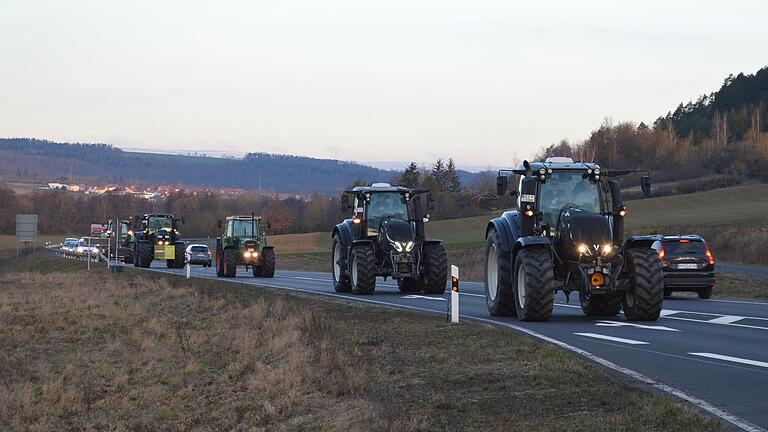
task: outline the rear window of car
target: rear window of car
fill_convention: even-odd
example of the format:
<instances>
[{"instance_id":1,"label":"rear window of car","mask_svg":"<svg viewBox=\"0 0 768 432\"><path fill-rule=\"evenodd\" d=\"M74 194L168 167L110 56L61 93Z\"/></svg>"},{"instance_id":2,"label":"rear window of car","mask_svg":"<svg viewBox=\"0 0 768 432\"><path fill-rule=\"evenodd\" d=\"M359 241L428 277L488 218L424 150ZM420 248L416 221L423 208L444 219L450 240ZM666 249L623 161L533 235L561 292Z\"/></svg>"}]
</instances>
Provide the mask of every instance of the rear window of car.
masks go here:
<instances>
[{"instance_id":1,"label":"rear window of car","mask_svg":"<svg viewBox=\"0 0 768 432\"><path fill-rule=\"evenodd\" d=\"M668 255L682 255L691 254L704 255L706 251L706 246L704 242L697 240L679 241L681 240L671 240L669 241L663 241L663 247Z\"/></svg>"},{"instance_id":2,"label":"rear window of car","mask_svg":"<svg viewBox=\"0 0 768 432\"><path fill-rule=\"evenodd\" d=\"M192 252L207 252L208 250L209 249L205 246L195 246L191 247L191 249Z\"/></svg>"}]
</instances>

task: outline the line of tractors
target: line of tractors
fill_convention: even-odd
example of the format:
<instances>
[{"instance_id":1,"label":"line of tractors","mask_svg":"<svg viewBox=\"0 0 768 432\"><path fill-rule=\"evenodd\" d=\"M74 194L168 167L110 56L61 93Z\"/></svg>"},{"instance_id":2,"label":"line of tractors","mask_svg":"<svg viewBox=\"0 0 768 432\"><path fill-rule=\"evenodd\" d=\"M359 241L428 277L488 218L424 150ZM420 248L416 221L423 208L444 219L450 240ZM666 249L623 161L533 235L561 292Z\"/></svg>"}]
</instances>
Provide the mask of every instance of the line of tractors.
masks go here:
<instances>
[{"instance_id":1,"label":"line of tractors","mask_svg":"<svg viewBox=\"0 0 768 432\"><path fill-rule=\"evenodd\" d=\"M550 158L543 162L525 162L510 170L500 170L497 179L497 196L511 195L517 202L517 208L489 221L485 230L484 286L488 312L495 316L514 316L527 321L545 321L552 316L555 293L561 290L568 298L576 292L583 312L592 316L615 316L623 309L628 320L656 320L660 316L664 290L662 268L658 252L653 247L654 238L634 236L624 240L624 219L627 213L618 181L613 178L637 171L606 171L594 163L575 162L568 158ZM447 253L440 240L427 238L425 227L435 203L430 191L376 183L346 191L341 195L341 211L350 216L334 227L332 234L331 261L333 287L338 293L374 294L377 277L396 279L400 291L406 293L443 294L446 289L448 266ZM117 255L138 267L149 267L153 260L164 260L170 269L185 266L185 244L177 226L185 221L168 214L146 214L119 222L121 237ZM275 270L275 251L267 242L261 218L253 215L231 216L217 224L222 233L216 240L216 274L220 277L235 277L237 266L245 266L256 277L273 277ZM650 178L646 175L641 177L641 189L646 196L650 194ZM116 229L109 223L108 233Z\"/></svg>"}]
</instances>

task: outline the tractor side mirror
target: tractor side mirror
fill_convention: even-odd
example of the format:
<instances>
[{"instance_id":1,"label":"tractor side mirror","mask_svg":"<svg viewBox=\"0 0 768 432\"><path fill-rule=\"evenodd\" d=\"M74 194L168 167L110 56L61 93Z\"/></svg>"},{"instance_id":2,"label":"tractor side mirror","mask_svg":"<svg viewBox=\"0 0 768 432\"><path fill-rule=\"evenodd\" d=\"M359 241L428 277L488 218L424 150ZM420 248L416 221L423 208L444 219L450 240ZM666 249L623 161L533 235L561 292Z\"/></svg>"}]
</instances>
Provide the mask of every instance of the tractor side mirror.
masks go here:
<instances>
[{"instance_id":1,"label":"tractor side mirror","mask_svg":"<svg viewBox=\"0 0 768 432\"><path fill-rule=\"evenodd\" d=\"M222 229L223 226L222 221L223 220L217 220L217 227L220 229Z\"/></svg>"},{"instance_id":2,"label":"tractor side mirror","mask_svg":"<svg viewBox=\"0 0 768 432\"><path fill-rule=\"evenodd\" d=\"M641 179L641 187L644 197L649 197L651 194L651 181L649 176L642 176Z\"/></svg>"},{"instance_id":3,"label":"tractor side mirror","mask_svg":"<svg viewBox=\"0 0 768 432\"><path fill-rule=\"evenodd\" d=\"M496 186L497 196L503 196L506 192L509 186L509 177L505 175L499 175L497 178Z\"/></svg>"}]
</instances>

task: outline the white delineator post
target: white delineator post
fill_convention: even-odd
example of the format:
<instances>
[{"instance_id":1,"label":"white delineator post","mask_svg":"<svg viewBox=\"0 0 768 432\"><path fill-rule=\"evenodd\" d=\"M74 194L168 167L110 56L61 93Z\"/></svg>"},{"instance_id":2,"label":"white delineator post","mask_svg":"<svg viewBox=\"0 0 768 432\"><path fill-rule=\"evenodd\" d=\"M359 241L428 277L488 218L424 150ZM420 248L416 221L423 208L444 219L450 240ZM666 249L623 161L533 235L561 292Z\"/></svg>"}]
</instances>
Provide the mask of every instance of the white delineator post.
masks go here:
<instances>
[{"instance_id":1,"label":"white delineator post","mask_svg":"<svg viewBox=\"0 0 768 432\"><path fill-rule=\"evenodd\" d=\"M186 278L189 279L190 279L191 275L191 266L189 262L190 261L187 261L186 266Z\"/></svg>"},{"instance_id":2,"label":"white delineator post","mask_svg":"<svg viewBox=\"0 0 768 432\"><path fill-rule=\"evenodd\" d=\"M455 324L459 323L459 268L453 264L451 267L451 323Z\"/></svg>"}]
</instances>

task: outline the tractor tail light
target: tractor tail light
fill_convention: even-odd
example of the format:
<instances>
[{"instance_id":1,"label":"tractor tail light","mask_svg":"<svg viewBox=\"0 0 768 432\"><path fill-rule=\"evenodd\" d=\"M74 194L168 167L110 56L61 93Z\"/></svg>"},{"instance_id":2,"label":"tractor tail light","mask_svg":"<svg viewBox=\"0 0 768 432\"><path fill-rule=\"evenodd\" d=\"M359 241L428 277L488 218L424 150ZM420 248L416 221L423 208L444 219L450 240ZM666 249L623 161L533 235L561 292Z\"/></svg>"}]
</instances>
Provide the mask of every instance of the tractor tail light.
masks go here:
<instances>
[{"instance_id":1,"label":"tractor tail light","mask_svg":"<svg viewBox=\"0 0 768 432\"><path fill-rule=\"evenodd\" d=\"M662 261L664 258L666 253L664 248L662 246L658 253L659 255L659 257Z\"/></svg>"}]
</instances>

